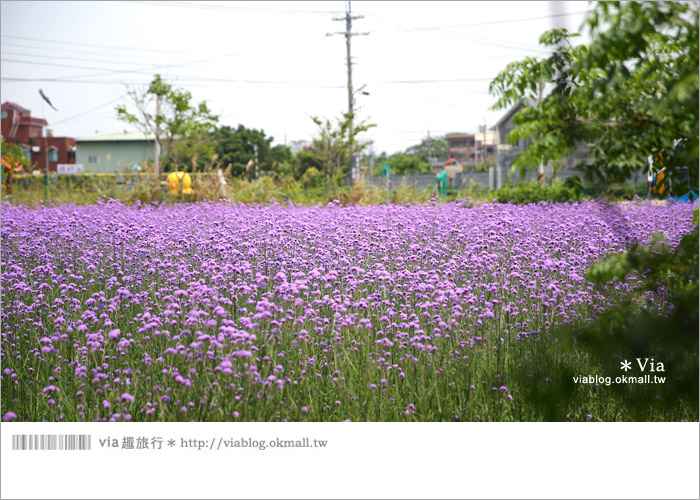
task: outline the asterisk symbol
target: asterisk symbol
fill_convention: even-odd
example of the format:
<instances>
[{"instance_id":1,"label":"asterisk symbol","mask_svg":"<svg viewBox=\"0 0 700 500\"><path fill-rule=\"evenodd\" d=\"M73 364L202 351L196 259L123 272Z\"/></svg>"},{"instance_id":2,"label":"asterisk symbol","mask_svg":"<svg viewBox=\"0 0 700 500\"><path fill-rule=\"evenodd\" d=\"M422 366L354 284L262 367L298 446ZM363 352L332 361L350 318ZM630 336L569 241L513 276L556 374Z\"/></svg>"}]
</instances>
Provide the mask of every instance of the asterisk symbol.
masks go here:
<instances>
[{"instance_id":1,"label":"asterisk symbol","mask_svg":"<svg viewBox=\"0 0 700 500\"><path fill-rule=\"evenodd\" d=\"M631 369L631 364L629 361L625 360L626 361L621 362L621 369L627 371Z\"/></svg>"},{"instance_id":2,"label":"asterisk symbol","mask_svg":"<svg viewBox=\"0 0 700 500\"><path fill-rule=\"evenodd\" d=\"M175 446L176 442L174 439L170 439L169 441L168 439L168 446L172 447Z\"/></svg>"}]
</instances>

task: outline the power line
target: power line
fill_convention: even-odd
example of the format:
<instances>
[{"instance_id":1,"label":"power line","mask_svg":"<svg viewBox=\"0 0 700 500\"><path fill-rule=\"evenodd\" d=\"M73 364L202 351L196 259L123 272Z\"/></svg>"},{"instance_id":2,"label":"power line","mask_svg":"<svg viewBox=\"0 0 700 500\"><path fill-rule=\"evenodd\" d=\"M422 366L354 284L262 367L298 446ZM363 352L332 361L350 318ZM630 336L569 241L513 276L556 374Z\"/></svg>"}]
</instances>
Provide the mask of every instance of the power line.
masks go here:
<instances>
[{"instance_id":1,"label":"power line","mask_svg":"<svg viewBox=\"0 0 700 500\"><path fill-rule=\"evenodd\" d=\"M51 52L68 53L76 55L103 55L107 52L102 49L96 51L94 50L84 50L76 48L67 49L64 47L49 47L23 44L10 41L3 41L2 44L3 51L6 47L15 48L38 50L42 51L42 53ZM127 54L111 53L110 56L122 57L126 57L130 59L152 59L154 55L145 55ZM53 57L49 53L46 57ZM40 42L43 43L51 43L49 42Z\"/></svg>"},{"instance_id":2,"label":"power line","mask_svg":"<svg viewBox=\"0 0 700 500\"><path fill-rule=\"evenodd\" d=\"M100 81L96 80L92 81L68 79L54 78L32 78L10 77L5 77L0 77L0 81L7 82L50 82L55 83L88 84L106 84L113 85L116 83L113 81ZM137 82L134 81L130 82L120 82L123 83L128 83L137 84L144 83L146 82Z\"/></svg>"},{"instance_id":3,"label":"power line","mask_svg":"<svg viewBox=\"0 0 700 500\"><path fill-rule=\"evenodd\" d=\"M300 85L290 86L287 84L296 84L304 82L277 82L255 81L228 79L222 79L199 77L192 77L184 82L189 86L203 86L196 83L199 82L208 82L226 84L236 83L240 84L251 85L251 87L241 87L244 88L273 88L277 90L318 89L340 89L346 86L342 84L332 85ZM71 79L70 77L60 78L36 78L6 77L2 76L0 81L17 82L46 82L63 83L104 84L114 85L116 82L112 80L85 80ZM152 79L152 73L149 73L149 78L141 81L120 81L120 83L140 84L149 83ZM180 81L178 76L172 76L168 80L176 81ZM287 85L286 87L278 87L282 84Z\"/></svg>"},{"instance_id":4,"label":"power line","mask_svg":"<svg viewBox=\"0 0 700 500\"><path fill-rule=\"evenodd\" d=\"M13 56L38 58L51 60L60 59L81 61L88 62L100 62L114 64L133 64L141 66L152 66L152 64L146 64L142 62L115 60L108 60L104 58L97 59L66 56L61 56L37 54L22 53L5 51L3 54ZM199 62L209 62L219 60L214 58L214 60L200 61L191 61L185 63L187 64L193 64Z\"/></svg>"},{"instance_id":5,"label":"power line","mask_svg":"<svg viewBox=\"0 0 700 500\"><path fill-rule=\"evenodd\" d=\"M411 102L420 102L440 106L446 106L454 108L458 108L473 109L483 110L488 108L488 106L478 106L467 104L461 104L455 101L447 102L433 100L429 96L425 96L407 93L390 91L384 93L391 95L404 96L416 98L411 100Z\"/></svg>"},{"instance_id":6,"label":"power line","mask_svg":"<svg viewBox=\"0 0 700 500\"><path fill-rule=\"evenodd\" d=\"M457 35L463 38L467 41L473 40L478 42L482 42L485 46L491 44L495 46L503 45L504 48L510 48L526 50L543 50L542 46L527 44L520 42L513 42L506 40L500 40L476 36L474 35L468 35L449 32L442 30L446 33Z\"/></svg>"},{"instance_id":7,"label":"power line","mask_svg":"<svg viewBox=\"0 0 700 500\"><path fill-rule=\"evenodd\" d=\"M474 23L457 25L434 27L420 27L403 29L397 28L400 31L421 31L442 30L454 28L472 27L520 22L535 20L547 19L584 14L594 12L594 10L590 9L585 11L566 13L542 16L528 18L524 18Z\"/></svg>"},{"instance_id":8,"label":"power line","mask_svg":"<svg viewBox=\"0 0 700 500\"><path fill-rule=\"evenodd\" d=\"M244 7L236 5L224 5L198 4L181 1L172 2L164 1L150 2L146 1L130 0L122 3L134 4L138 4L157 7L170 7L191 8L203 10L232 11L241 11L267 13L296 14L301 14L326 15L335 13L335 11L305 10L299 9L276 9L252 7Z\"/></svg>"},{"instance_id":9,"label":"power line","mask_svg":"<svg viewBox=\"0 0 700 500\"><path fill-rule=\"evenodd\" d=\"M488 91L473 89L466 88L462 88L461 87L460 92L467 92L485 95L490 95ZM419 83L447 83L442 81L436 80L432 81L423 81ZM401 82L378 82L372 84L380 84L385 83L396 84ZM406 95L411 95L409 94L403 94ZM402 82L405 83L409 83L407 82Z\"/></svg>"},{"instance_id":10,"label":"power line","mask_svg":"<svg viewBox=\"0 0 700 500\"><path fill-rule=\"evenodd\" d=\"M44 66L49 66L65 68L102 70L104 72L87 75L81 75L74 77L65 77L68 78L79 78L99 76L103 76L116 73L126 73L145 74L152 75L153 71L159 68L163 68L178 67L187 65L214 61L217 59L198 61L193 61L182 63L164 64L154 65L138 64L142 67L147 68L152 68L152 70L124 69L119 69L101 68L89 66L84 66L45 62L29 61L4 58L2 62L11 62L21 64Z\"/></svg>"},{"instance_id":11,"label":"power line","mask_svg":"<svg viewBox=\"0 0 700 500\"><path fill-rule=\"evenodd\" d=\"M435 83L449 83L468 82L487 81L491 81L496 77L491 77L489 78L472 78L450 79L433 79L429 80L425 79L419 80L395 80L391 81L375 82L377 84L412 84Z\"/></svg>"},{"instance_id":12,"label":"power line","mask_svg":"<svg viewBox=\"0 0 700 500\"><path fill-rule=\"evenodd\" d=\"M71 77L61 77L64 78L88 78L98 76L104 76L116 73L131 73L152 75L152 71L158 68L180 67L188 65L216 61L217 59L209 60L191 61L183 63L177 63L157 65L150 66L141 64L140 66L153 68L153 70L97 68L75 65L21 60L17 59L3 58L3 62L11 62L23 64L79 69L93 69L104 70L104 72L85 75L79 75ZM274 81L264 80L247 80L213 77L189 76L188 75L180 76L175 75L171 78L178 78L185 81L214 81L234 83L265 84L273 84L277 85L299 83L287 80ZM443 83L455 83L470 82L491 81L494 77L482 77L478 78L436 79L404 80L395 80L372 82L375 84L420 84ZM349 86L349 90L352 86L352 78L350 73ZM337 88L335 84L328 87ZM469 90L475 92L481 91Z\"/></svg>"},{"instance_id":13,"label":"power line","mask_svg":"<svg viewBox=\"0 0 700 500\"><path fill-rule=\"evenodd\" d=\"M377 130L373 130L372 133L374 135L384 135L407 134L421 134L425 133L425 130L402 131L386 132L382 132ZM441 129L437 130L433 129L433 132L447 132L447 129Z\"/></svg>"},{"instance_id":14,"label":"power line","mask_svg":"<svg viewBox=\"0 0 700 500\"><path fill-rule=\"evenodd\" d=\"M483 38L440 30L440 32L432 31L422 33L443 38L454 41L467 43L479 47L491 47L499 49L512 50L517 50L527 52L538 52L546 54L551 54L554 50L542 47L538 47L506 41L502 41Z\"/></svg>"},{"instance_id":15,"label":"power line","mask_svg":"<svg viewBox=\"0 0 700 500\"><path fill-rule=\"evenodd\" d=\"M278 81L258 80L245 80L237 79L199 76L177 75L171 75L170 79L181 81L184 83L205 82L237 83L246 84L278 86L279 85L298 85L293 88L326 88L335 89L347 87L345 85L339 84L313 84L314 82L295 81L283 80ZM382 81L372 82L372 85L397 84L421 84L454 83L487 81L491 81L494 77L489 78L438 79L426 80L404 80ZM115 83L111 81L89 80L77 80L81 77L102 76L102 74L68 77L46 77L22 78L2 77L2 80L17 81L46 81L65 82L88 83ZM124 72L131 72L141 74L146 74L152 76L152 72L142 71L118 70ZM487 95L488 92L472 89L463 89L464 91L469 92L479 93ZM45 65L41 63L26 61L26 64ZM297 86L300 84L312 84L310 85Z\"/></svg>"},{"instance_id":16,"label":"power line","mask_svg":"<svg viewBox=\"0 0 700 500\"><path fill-rule=\"evenodd\" d=\"M199 64L219 60L217 59L199 60L180 63L176 63L156 65L148 65L140 63L132 63L144 68L153 68L152 70L134 69L116 69L45 62L31 61L9 58L3 58L3 62L14 62L12 63L79 69L92 69L103 70L103 72L84 75L66 76L55 78L16 78L8 80L21 81L75 81L79 78L90 78L98 76L104 76L116 73L125 73L144 74L152 76L154 70L161 68L180 67L193 64ZM175 78L186 81L206 81L232 83L238 83L272 85L282 85L300 83L307 83L305 82L297 82L286 80L273 81L265 80L249 80L225 78L193 76L185 75L172 75L171 78ZM341 85L327 84L329 85L314 85L313 88L341 88ZM97 83L99 81L90 81Z\"/></svg>"},{"instance_id":17,"label":"power line","mask_svg":"<svg viewBox=\"0 0 700 500\"><path fill-rule=\"evenodd\" d=\"M80 113L72 116L68 118L53 123L53 125L57 125L74 119L75 118L82 116L102 108L106 106L116 102L122 99L128 95L124 94L116 98L89 110Z\"/></svg>"},{"instance_id":18,"label":"power line","mask_svg":"<svg viewBox=\"0 0 700 500\"><path fill-rule=\"evenodd\" d=\"M420 28L404 29L393 27L394 30L415 33L419 33L439 37L453 41L466 43L482 47L489 47L530 52L534 51L548 54L554 52L550 49L544 48L538 45L525 44L518 42L514 42L507 40L497 40L454 32L449 31L445 28Z\"/></svg>"},{"instance_id":19,"label":"power line","mask_svg":"<svg viewBox=\"0 0 700 500\"><path fill-rule=\"evenodd\" d=\"M173 53L178 54L201 55L204 53L198 52L191 52L179 50L156 49L152 49L145 47L128 47L120 46L104 45L56 40L43 39L28 37L2 34L2 38L7 38L33 41L43 43L72 45L76 46L105 48L110 49L143 52ZM208 55L212 55L211 53L207 53Z\"/></svg>"}]
</instances>

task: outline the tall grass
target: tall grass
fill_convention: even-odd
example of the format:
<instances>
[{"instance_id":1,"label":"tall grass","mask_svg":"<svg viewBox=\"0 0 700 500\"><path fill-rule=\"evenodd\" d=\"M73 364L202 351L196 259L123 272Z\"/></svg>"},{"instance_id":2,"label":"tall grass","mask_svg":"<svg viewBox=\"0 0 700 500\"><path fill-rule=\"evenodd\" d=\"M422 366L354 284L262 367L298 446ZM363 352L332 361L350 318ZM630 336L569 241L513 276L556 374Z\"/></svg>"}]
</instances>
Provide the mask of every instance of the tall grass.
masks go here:
<instances>
[{"instance_id":1,"label":"tall grass","mask_svg":"<svg viewBox=\"0 0 700 500\"><path fill-rule=\"evenodd\" d=\"M15 178L11 196L3 184L2 199L15 204L37 204L49 201L56 203L72 202L81 205L93 204L104 198L117 199L129 205L137 201L147 204L155 202L162 203L191 202L222 199L222 193L217 172L190 172L194 194L171 193L167 185L167 173L162 174L157 180L151 173L123 173L119 174L50 176L47 190L44 175L35 176L23 175ZM284 178L276 181L267 175L253 180L225 176L224 198L241 203L269 203L274 200L279 202L288 201L295 204L308 206L338 201L343 205L355 204L364 206L391 203L424 203L437 193L435 188L419 189L407 183L389 191L370 182L361 181L351 186L337 186L319 187L307 186L291 178ZM453 201L459 198L470 197L475 200L491 199L489 190L472 185L460 190L450 190L443 201Z\"/></svg>"}]
</instances>

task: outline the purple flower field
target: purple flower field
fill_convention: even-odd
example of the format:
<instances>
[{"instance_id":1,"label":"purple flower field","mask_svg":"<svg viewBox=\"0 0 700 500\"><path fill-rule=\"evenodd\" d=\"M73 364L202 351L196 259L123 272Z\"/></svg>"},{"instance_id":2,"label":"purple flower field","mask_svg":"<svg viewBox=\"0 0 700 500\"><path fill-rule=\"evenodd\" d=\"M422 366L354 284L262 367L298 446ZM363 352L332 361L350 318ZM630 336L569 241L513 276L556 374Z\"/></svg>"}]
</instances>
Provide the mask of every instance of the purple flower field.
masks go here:
<instances>
[{"instance_id":1,"label":"purple flower field","mask_svg":"<svg viewBox=\"0 0 700 500\"><path fill-rule=\"evenodd\" d=\"M523 362L557 345L557 328L584 324L623 296L638 293L635 276L602 290L585 281L586 267L605 256L624 251L631 243L648 243L655 232L663 232L673 245L692 229L692 209L686 205L656 206L646 202L517 205L461 202L442 204L374 206L370 207L253 205L218 202L161 206L127 206L112 200L89 206L63 205L31 208L2 203L2 414L5 420L28 421L302 421L419 421L538 420L514 377ZM617 418L603 389L581 389L569 419ZM586 375L596 369L592 362L573 352L563 360ZM558 376L556 363L546 378L531 381L544 386Z\"/></svg>"}]
</instances>

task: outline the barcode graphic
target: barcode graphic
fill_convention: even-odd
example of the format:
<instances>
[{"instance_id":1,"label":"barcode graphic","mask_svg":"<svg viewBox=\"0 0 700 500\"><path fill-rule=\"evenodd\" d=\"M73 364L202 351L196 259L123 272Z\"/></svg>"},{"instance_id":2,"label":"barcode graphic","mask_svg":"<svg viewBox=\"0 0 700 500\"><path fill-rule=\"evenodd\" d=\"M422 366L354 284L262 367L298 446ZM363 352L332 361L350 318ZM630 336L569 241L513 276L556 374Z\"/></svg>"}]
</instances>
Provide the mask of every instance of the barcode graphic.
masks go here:
<instances>
[{"instance_id":1,"label":"barcode graphic","mask_svg":"<svg viewBox=\"0 0 700 500\"><path fill-rule=\"evenodd\" d=\"M91 450L91 435L39 435L23 434L21 435L12 435L12 450Z\"/></svg>"}]
</instances>

